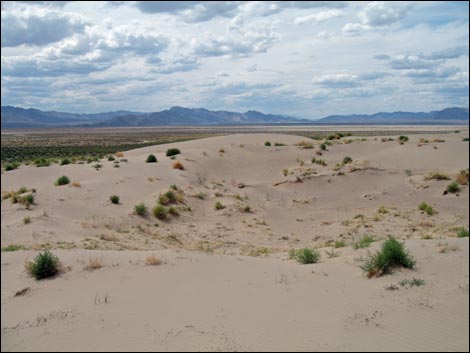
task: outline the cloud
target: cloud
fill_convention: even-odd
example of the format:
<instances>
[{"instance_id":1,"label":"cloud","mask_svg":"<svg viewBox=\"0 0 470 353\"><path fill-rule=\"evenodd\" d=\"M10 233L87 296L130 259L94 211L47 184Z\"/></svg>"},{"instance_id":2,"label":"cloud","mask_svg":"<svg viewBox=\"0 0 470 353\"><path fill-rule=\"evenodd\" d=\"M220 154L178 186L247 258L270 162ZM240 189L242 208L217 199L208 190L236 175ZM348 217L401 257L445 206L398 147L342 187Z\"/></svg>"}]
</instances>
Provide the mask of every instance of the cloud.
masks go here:
<instances>
[{"instance_id":1,"label":"cloud","mask_svg":"<svg viewBox=\"0 0 470 353\"><path fill-rule=\"evenodd\" d=\"M318 23L326 21L326 20L340 16L344 14L344 12L340 10L334 9L333 10L329 10L316 13L296 18L294 21L294 24L298 25L306 23Z\"/></svg>"},{"instance_id":2,"label":"cloud","mask_svg":"<svg viewBox=\"0 0 470 353\"><path fill-rule=\"evenodd\" d=\"M2 29L1 42L1 47L16 47L21 45L34 46L41 46L57 42L76 33L81 33L89 23L81 16L42 9L36 13L33 11L15 12L17 11L6 12L2 11L1 22Z\"/></svg>"},{"instance_id":3,"label":"cloud","mask_svg":"<svg viewBox=\"0 0 470 353\"><path fill-rule=\"evenodd\" d=\"M386 1L375 1L367 4L358 14L359 22L353 23L348 23L344 25L342 30L345 35L358 35L365 31L375 28L382 28L401 21L406 17L413 7L413 3Z\"/></svg>"},{"instance_id":4,"label":"cloud","mask_svg":"<svg viewBox=\"0 0 470 353\"><path fill-rule=\"evenodd\" d=\"M317 77L312 80L312 83L317 84L324 86L331 87L355 87L360 83L358 82L359 76L355 75L343 73L337 73L335 74L327 74Z\"/></svg>"},{"instance_id":5,"label":"cloud","mask_svg":"<svg viewBox=\"0 0 470 353\"><path fill-rule=\"evenodd\" d=\"M379 60L389 60L390 58L390 56L385 54L377 54L373 56L374 59Z\"/></svg>"},{"instance_id":6,"label":"cloud","mask_svg":"<svg viewBox=\"0 0 470 353\"><path fill-rule=\"evenodd\" d=\"M249 72L256 72L257 70L257 64L253 64L255 65L252 65L248 67L247 67L246 71Z\"/></svg>"},{"instance_id":7,"label":"cloud","mask_svg":"<svg viewBox=\"0 0 470 353\"><path fill-rule=\"evenodd\" d=\"M433 68L443 63L443 61L433 60L428 60L424 59L419 56L415 55L398 55L393 59L389 61L389 64L392 69L399 69L403 70L414 69L428 69Z\"/></svg>"},{"instance_id":8,"label":"cloud","mask_svg":"<svg viewBox=\"0 0 470 353\"><path fill-rule=\"evenodd\" d=\"M413 4L405 2L381 1L375 1L367 4L364 9L359 12L358 15L361 24L373 27L387 26L399 21L406 17L409 11L413 8Z\"/></svg>"},{"instance_id":9,"label":"cloud","mask_svg":"<svg viewBox=\"0 0 470 353\"><path fill-rule=\"evenodd\" d=\"M461 46L457 46L428 54L424 54L420 56L424 59L431 60L450 59L454 59L466 55L468 56L469 52L469 46L467 45L463 45Z\"/></svg>"}]
</instances>

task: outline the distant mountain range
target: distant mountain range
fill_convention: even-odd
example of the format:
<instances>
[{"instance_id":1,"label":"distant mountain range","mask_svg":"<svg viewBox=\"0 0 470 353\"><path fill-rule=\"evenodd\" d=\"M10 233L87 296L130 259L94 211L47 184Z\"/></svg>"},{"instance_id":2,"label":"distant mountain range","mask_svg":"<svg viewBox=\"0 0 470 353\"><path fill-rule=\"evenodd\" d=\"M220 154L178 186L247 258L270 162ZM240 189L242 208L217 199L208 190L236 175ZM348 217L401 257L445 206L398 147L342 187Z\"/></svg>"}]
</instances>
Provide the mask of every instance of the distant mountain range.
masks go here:
<instances>
[{"instance_id":1,"label":"distant mountain range","mask_svg":"<svg viewBox=\"0 0 470 353\"><path fill-rule=\"evenodd\" d=\"M469 124L469 108L449 108L439 111L432 111L428 113L421 112L417 113L409 112L378 113L371 115L333 115L317 120L301 119L283 115L264 114L256 111L248 111L244 113L221 111L213 111L201 108L193 109L174 106L170 109L159 112L147 113L128 111L119 111L95 114L79 114L51 111L45 111L8 106L1 106L1 128L41 128L64 127L114 127L137 126L173 126L196 125L234 125L257 124L313 124L317 125L332 124L437 124L441 125L464 124Z\"/></svg>"}]
</instances>

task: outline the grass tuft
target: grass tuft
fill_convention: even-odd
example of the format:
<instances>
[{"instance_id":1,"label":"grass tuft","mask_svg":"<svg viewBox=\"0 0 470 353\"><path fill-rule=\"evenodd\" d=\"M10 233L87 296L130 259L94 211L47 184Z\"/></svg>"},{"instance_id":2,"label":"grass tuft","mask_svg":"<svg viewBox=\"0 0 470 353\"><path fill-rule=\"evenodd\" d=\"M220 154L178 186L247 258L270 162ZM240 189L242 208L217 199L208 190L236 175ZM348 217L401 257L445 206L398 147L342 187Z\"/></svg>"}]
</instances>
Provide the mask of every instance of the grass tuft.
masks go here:
<instances>
[{"instance_id":1,"label":"grass tuft","mask_svg":"<svg viewBox=\"0 0 470 353\"><path fill-rule=\"evenodd\" d=\"M309 264L316 263L320 260L321 256L321 255L319 251L315 249L303 248L304 249L297 250L293 250L293 249L289 251L289 258L297 260L299 263L304 264Z\"/></svg>"},{"instance_id":2,"label":"grass tuft","mask_svg":"<svg viewBox=\"0 0 470 353\"><path fill-rule=\"evenodd\" d=\"M59 269L59 262L58 257L54 255L47 250L38 254L34 261L26 263L25 267L28 273L38 280L43 278L50 277L58 273Z\"/></svg>"}]
</instances>

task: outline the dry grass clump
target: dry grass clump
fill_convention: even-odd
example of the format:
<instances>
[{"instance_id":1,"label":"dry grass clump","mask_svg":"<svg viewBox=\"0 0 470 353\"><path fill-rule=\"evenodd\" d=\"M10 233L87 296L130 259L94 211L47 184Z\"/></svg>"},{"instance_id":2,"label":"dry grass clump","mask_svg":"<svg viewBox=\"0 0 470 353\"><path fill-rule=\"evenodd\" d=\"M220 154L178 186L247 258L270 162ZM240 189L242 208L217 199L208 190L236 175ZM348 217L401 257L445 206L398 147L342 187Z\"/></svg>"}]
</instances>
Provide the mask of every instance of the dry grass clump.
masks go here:
<instances>
[{"instance_id":1,"label":"dry grass clump","mask_svg":"<svg viewBox=\"0 0 470 353\"><path fill-rule=\"evenodd\" d=\"M115 156L119 158L120 158L124 157L124 153L120 151L119 151L115 153Z\"/></svg>"},{"instance_id":2,"label":"dry grass clump","mask_svg":"<svg viewBox=\"0 0 470 353\"><path fill-rule=\"evenodd\" d=\"M175 169L184 170L184 166L183 165L180 161L176 161L173 165L173 169Z\"/></svg>"},{"instance_id":3,"label":"dry grass clump","mask_svg":"<svg viewBox=\"0 0 470 353\"><path fill-rule=\"evenodd\" d=\"M88 263L84 268L84 269L89 271L99 269L103 267L103 266L102 262L98 259L97 258L93 259L90 256Z\"/></svg>"},{"instance_id":4,"label":"dry grass clump","mask_svg":"<svg viewBox=\"0 0 470 353\"><path fill-rule=\"evenodd\" d=\"M295 145L300 147L304 149L313 149L314 147L313 143L305 141L300 141L299 143L295 144Z\"/></svg>"},{"instance_id":5,"label":"dry grass clump","mask_svg":"<svg viewBox=\"0 0 470 353\"><path fill-rule=\"evenodd\" d=\"M225 153L225 149L221 148L219 149L219 153Z\"/></svg>"},{"instance_id":6,"label":"dry grass clump","mask_svg":"<svg viewBox=\"0 0 470 353\"><path fill-rule=\"evenodd\" d=\"M425 178L425 180L450 180L450 178L447 174L439 172L431 172L433 173L429 173Z\"/></svg>"},{"instance_id":7,"label":"dry grass clump","mask_svg":"<svg viewBox=\"0 0 470 353\"><path fill-rule=\"evenodd\" d=\"M152 255L147 256L145 260L145 264L148 265L156 266L161 264L162 263L160 259L157 258L155 254L150 254Z\"/></svg>"},{"instance_id":8,"label":"dry grass clump","mask_svg":"<svg viewBox=\"0 0 470 353\"><path fill-rule=\"evenodd\" d=\"M456 178L456 182L461 185L467 185L469 182L469 170L467 169L465 170L461 170L457 176Z\"/></svg>"},{"instance_id":9,"label":"dry grass clump","mask_svg":"<svg viewBox=\"0 0 470 353\"><path fill-rule=\"evenodd\" d=\"M70 184L74 187L81 187L81 183L77 181L75 181Z\"/></svg>"}]
</instances>

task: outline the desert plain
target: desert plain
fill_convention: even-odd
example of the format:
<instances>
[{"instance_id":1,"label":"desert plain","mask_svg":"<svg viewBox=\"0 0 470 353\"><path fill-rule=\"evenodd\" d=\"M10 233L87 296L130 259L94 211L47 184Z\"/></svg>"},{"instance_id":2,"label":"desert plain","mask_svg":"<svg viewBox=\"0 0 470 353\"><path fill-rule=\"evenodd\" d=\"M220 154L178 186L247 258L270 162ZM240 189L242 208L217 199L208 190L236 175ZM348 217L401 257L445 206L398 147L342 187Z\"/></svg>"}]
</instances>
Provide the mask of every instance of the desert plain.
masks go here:
<instances>
[{"instance_id":1,"label":"desert plain","mask_svg":"<svg viewBox=\"0 0 470 353\"><path fill-rule=\"evenodd\" d=\"M283 131L271 132L224 131L220 136L126 150L112 161L105 158L96 163L41 166L26 165L1 174L2 196L24 187L35 197L29 206L1 197L1 351L107 351L468 351L469 342L469 237L457 237L458 231L469 227L469 202L468 181L459 184L458 192L445 192L448 185L469 167L468 127L412 127L372 128L367 136L359 134L361 128L334 127L329 134L350 130L351 135L326 139L312 139ZM369 278L360 267L364 260L378 249L389 235L401 240L416 261L415 269L396 269L390 274ZM51 279L35 280L25 270L25 263L47 248L61 260L61 272ZM301 264L289 257L289 249L316 248L322 256L316 264ZM178 197L165 219L156 218L152 211L163 194L172 190ZM133 207L143 202L149 211L139 217ZM71 180L68 185L56 186L55 180L64 174ZM435 210L429 215L417 207L424 201ZM375 240L367 247L356 246L366 235ZM165 156L170 147L182 151L173 159ZM159 162L146 164L147 155L154 154ZM119 204L110 203L110 195L119 195ZM449 180L436 180L432 174L446 175ZM406 135L409 139L399 144L399 135ZM182 169L173 168L178 160ZM416 278L421 285L411 285Z\"/></svg>"}]
</instances>

